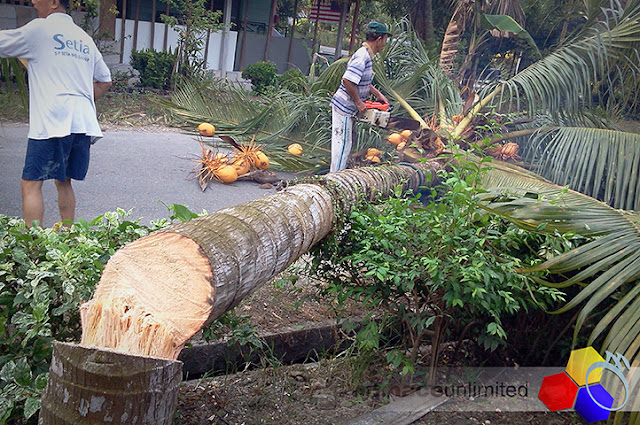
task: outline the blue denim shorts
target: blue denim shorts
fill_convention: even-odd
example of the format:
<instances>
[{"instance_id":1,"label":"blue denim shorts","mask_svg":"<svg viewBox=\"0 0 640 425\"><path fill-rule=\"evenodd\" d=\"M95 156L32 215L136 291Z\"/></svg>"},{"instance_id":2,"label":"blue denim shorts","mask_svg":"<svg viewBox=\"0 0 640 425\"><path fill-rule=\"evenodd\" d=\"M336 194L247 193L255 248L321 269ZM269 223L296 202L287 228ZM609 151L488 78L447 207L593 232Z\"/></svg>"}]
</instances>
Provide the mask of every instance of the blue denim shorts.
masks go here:
<instances>
[{"instance_id":1,"label":"blue denim shorts","mask_svg":"<svg viewBox=\"0 0 640 425\"><path fill-rule=\"evenodd\" d=\"M87 173L90 156L90 136L83 134L72 134L68 136L39 140L29 138L22 179L38 181L51 179L55 179L64 182L68 179L83 180Z\"/></svg>"}]
</instances>

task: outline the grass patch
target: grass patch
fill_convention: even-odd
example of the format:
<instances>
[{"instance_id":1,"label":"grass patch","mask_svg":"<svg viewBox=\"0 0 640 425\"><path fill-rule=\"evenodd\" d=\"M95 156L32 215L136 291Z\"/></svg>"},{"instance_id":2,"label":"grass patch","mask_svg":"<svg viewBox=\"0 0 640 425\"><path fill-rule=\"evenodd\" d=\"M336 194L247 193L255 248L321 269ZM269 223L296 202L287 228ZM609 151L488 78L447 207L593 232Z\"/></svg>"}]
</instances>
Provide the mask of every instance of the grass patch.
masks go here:
<instances>
[{"instance_id":1,"label":"grass patch","mask_svg":"<svg viewBox=\"0 0 640 425\"><path fill-rule=\"evenodd\" d=\"M114 91L109 91L101 98L97 100L96 106L99 122L104 125L112 125L138 127L154 124L159 125L171 126L177 124L171 116L170 112L158 104L157 100L171 96L169 94L150 92L152 91L134 91L130 92Z\"/></svg>"},{"instance_id":2,"label":"grass patch","mask_svg":"<svg viewBox=\"0 0 640 425\"><path fill-rule=\"evenodd\" d=\"M166 109L158 104L157 99L168 98L170 94L147 91L118 91L110 90L101 98L96 101L96 106L99 123L104 126L112 126L139 127L149 125L176 126L177 122ZM24 107L16 92L10 92L3 87L0 91L0 123L28 123L29 116L28 109Z\"/></svg>"},{"instance_id":3,"label":"grass patch","mask_svg":"<svg viewBox=\"0 0 640 425\"><path fill-rule=\"evenodd\" d=\"M6 86L4 81L0 90L0 122L3 123L28 122L28 110L23 103L16 90L7 90Z\"/></svg>"}]
</instances>

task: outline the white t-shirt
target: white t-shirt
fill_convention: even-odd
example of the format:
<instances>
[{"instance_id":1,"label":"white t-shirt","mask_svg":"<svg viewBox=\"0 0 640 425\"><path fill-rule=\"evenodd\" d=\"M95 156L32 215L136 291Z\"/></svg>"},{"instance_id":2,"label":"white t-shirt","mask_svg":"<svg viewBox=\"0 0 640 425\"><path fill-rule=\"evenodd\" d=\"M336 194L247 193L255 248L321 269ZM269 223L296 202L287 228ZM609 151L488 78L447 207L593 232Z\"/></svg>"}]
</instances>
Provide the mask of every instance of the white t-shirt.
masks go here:
<instances>
[{"instance_id":1,"label":"white t-shirt","mask_svg":"<svg viewBox=\"0 0 640 425\"><path fill-rule=\"evenodd\" d=\"M30 109L29 114L30 127L28 137L34 139L46 139L54 137L63 137L73 133L82 133L92 136L102 136L96 114L93 91L93 82L111 82L110 72L91 37L72 21L72 17L63 13L54 13L45 18L37 18L17 29L0 31L0 57L20 57L28 60L29 96Z\"/></svg>"}]
</instances>

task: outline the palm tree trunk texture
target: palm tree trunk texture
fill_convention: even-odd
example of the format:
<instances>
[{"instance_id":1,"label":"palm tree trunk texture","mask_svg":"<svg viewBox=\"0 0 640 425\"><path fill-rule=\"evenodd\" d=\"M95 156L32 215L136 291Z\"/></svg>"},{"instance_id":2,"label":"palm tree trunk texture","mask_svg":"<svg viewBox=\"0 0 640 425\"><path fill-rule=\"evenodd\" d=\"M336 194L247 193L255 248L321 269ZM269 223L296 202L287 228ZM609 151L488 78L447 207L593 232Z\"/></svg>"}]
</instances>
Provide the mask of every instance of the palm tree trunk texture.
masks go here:
<instances>
[{"instance_id":1,"label":"palm tree trunk texture","mask_svg":"<svg viewBox=\"0 0 640 425\"><path fill-rule=\"evenodd\" d=\"M187 222L174 225L128 244L113 255L106 266L92 300L80 307L83 326L82 346L94 349L121 352L133 362L149 357L173 361L189 338L207 324L227 311L290 265L333 230L341 217L346 217L358 202L375 200L393 194L398 184L410 189L431 185L441 164L435 160L421 164L372 167L336 172L310 182L293 185L278 193ZM122 385L124 392L131 376L123 372L121 382L105 386L103 394L98 387L90 390L98 395L85 394L83 385L74 386L75 391L64 391L55 377L43 397L43 406L71 406L67 421L53 421L45 411L42 424L67 424L102 423L97 421L82 422L77 420L76 410L84 407L81 401L103 396L107 401L94 404L98 417L102 406L116 405L108 400L121 394L114 386ZM55 358L51 365L52 373L71 381L85 378L77 370L93 370L95 366L87 355L77 355L88 360L85 365L74 367L74 373L68 373ZM129 370L128 359L119 360L124 370Z\"/></svg>"}]
</instances>

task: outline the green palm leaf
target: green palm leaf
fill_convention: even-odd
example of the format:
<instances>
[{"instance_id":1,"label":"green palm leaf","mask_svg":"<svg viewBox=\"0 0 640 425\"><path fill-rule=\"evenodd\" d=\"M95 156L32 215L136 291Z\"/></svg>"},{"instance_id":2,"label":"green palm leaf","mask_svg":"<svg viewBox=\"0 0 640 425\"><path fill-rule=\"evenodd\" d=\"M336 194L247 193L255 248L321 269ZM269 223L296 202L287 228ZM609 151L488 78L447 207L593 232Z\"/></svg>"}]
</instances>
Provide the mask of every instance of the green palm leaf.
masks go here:
<instances>
[{"instance_id":1,"label":"green palm leaf","mask_svg":"<svg viewBox=\"0 0 640 425\"><path fill-rule=\"evenodd\" d=\"M566 186L600 200L616 208L635 210L640 209L640 174L638 170L640 166L640 134L603 129L572 127L548 127L535 135L523 145L523 158L534 165L541 175L560 185Z\"/></svg>"},{"instance_id":2,"label":"green palm leaf","mask_svg":"<svg viewBox=\"0 0 640 425\"><path fill-rule=\"evenodd\" d=\"M494 161L482 184L487 191L483 196L483 208L503 216L527 228L551 232L573 232L594 238L591 242L548 260L523 272L546 270L554 274L576 273L572 277L560 283L540 282L553 287L564 287L574 284L584 286L577 295L556 312L560 313L582 305L577 318L574 334L574 343L586 320L607 300L619 299L596 325L589 338L590 345L608 329L608 334L602 345L602 350L624 353L634 360L640 349L640 287L637 283L640 278L640 214L613 208L597 200L577 192L561 187L516 166Z\"/></svg>"},{"instance_id":3,"label":"green palm leaf","mask_svg":"<svg viewBox=\"0 0 640 425\"><path fill-rule=\"evenodd\" d=\"M500 103L505 104L515 101L517 110L521 107L521 101L526 101L530 113L537 111L549 111L556 114L574 113L589 103L592 85L601 82L607 83L608 75L617 70L628 69L627 65L632 65L633 59L629 57L628 51L637 47L640 40L640 7L636 1L630 1L624 6L620 3L611 3L611 7L603 10L605 19L594 21L593 25L574 39L549 55L534 63L502 84ZM488 94L491 89L487 89L481 98ZM617 68L616 64L624 64Z\"/></svg>"},{"instance_id":4,"label":"green palm leaf","mask_svg":"<svg viewBox=\"0 0 640 425\"><path fill-rule=\"evenodd\" d=\"M16 58L0 58L0 74L5 81L5 85L7 88L7 93L11 99L16 94L24 110L28 110L28 85L27 83L25 66ZM15 81L15 93L12 89L12 77Z\"/></svg>"},{"instance_id":5,"label":"green palm leaf","mask_svg":"<svg viewBox=\"0 0 640 425\"><path fill-rule=\"evenodd\" d=\"M328 92L334 92L339 86L348 62L349 58L342 58L335 61L321 73L317 80L314 83L312 87L312 91L317 91L324 90Z\"/></svg>"},{"instance_id":6,"label":"green palm leaf","mask_svg":"<svg viewBox=\"0 0 640 425\"><path fill-rule=\"evenodd\" d=\"M458 88L453 80L447 76L440 66L437 60L430 59L423 43L412 29L409 21L404 19L394 29L396 36L376 57L374 61L375 85L388 95L401 98L423 117L431 116L437 113L444 112L449 116L461 113L463 103ZM393 114L399 114L398 110Z\"/></svg>"}]
</instances>

